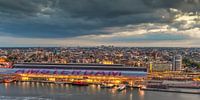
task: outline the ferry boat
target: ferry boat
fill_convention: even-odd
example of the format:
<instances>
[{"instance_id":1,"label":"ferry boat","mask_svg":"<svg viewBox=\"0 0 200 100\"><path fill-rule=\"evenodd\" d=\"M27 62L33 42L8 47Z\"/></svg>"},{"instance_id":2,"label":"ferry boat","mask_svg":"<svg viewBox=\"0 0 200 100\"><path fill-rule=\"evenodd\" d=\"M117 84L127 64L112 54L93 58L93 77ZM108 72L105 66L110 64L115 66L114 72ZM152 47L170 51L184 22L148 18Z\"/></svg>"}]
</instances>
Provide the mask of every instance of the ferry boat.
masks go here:
<instances>
[{"instance_id":1,"label":"ferry boat","mask_svg":"<svg viewBox=\"0 0 200 100\"><path fill-rule=\"evenodd\" d=\"M122 91L122 90L126 89L126 85L122 84L121 83L117 89L118 91Z\"/></svg>"},{"instance_id":2,"label":"ferry boat","mask_svg":"<svg viewBox=\"0 0 200 100\"><path fill-rule=\"evenodd\" d=\"M72 85L82 86L86 86L90 85L86 82L76 81L77 82L72 82Z\"/></svg>"},{"instance_id":3,"label":"ferry boat","mask_svg":"<svg viewBox=\"0 0 200 100\"><path fill-rule=\"evenodd\" d=\"M164 89L168 89L170 87L168 85L158 84L160 85L156 84L149 84L145 86L148 88L155 88Z\"/></svg>"},{"instance_id":4,"label":"ferry boat","mask_svg":"<svg viewBox=\"0 0 200 100\"><path fill-rule=\"evenodd\" d=\"M180 84L182 85L178 84L170 84L169 87L172 88L187 88L196 89L200 89L200 85L192 84Z\"/></svg>"}]
</instances>

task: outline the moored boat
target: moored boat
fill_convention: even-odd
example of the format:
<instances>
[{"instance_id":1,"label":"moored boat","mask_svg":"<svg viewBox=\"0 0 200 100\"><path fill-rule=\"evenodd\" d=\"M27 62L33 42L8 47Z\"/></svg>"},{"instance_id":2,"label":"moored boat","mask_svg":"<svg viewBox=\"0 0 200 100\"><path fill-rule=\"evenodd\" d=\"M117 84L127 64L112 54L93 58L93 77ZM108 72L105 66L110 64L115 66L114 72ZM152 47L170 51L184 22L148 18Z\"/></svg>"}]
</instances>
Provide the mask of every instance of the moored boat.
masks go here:
<instances>
[{"instance_id":1,"label":"moored boat","mask_svg":"<svg viewBox=\"0 0 200 100\"><path fill-rule=\"evenodd\" d=\"M119 91L125 90L126 89L126 85L122 84L120 84L117 89Z\"/></svg>"},{"instance_id":2,"label":"moored boat","mask_svg":"<svg viewBox=\"0 0 200 100\"><path fill-rule=\"evenodd\" d=\"M4 79L3 82L6 83L10 83L14 81L13 79Z\"/></svg>"},{"instance_id":3,"label":"moored boat","mask_svg":"<svg viewBox=\"0 0 200 100\"><path fill-rule=\"evenodd\" d=\"M0 79L0 83L3 83L5 81L2 79Z\"/></svg>"},{"instance_id":4,"label":"moored boat","mask_svg":"<svg viewBox=\"0 0 200 100\"><path fill-rule=\"evenodd\" d=\"M76 82L72 82L72 85L83 86L88 86L89 84L87 82L77 81Z\"/></svg>"},{"instance_id":5,"label":"moored boat","mask_svg":"<svg viewBox=\"0 0 200 100\"><path fill-rule=\"evenodd\" d=\"M53 82L56 84L65 84L65 82Z\"/></svg>"},{"instance_id":6,"label":"moored boat","mask_svg":"<svg viewBox=\"0 0 200 100\"><path fill-rule=\"evenodd\" d=\"M155 88L164 89L168 89L170 87L168 85L158 84L160 85L154 84L149 84L145 86L148 88Z\"/></svg>"}]
</instances>

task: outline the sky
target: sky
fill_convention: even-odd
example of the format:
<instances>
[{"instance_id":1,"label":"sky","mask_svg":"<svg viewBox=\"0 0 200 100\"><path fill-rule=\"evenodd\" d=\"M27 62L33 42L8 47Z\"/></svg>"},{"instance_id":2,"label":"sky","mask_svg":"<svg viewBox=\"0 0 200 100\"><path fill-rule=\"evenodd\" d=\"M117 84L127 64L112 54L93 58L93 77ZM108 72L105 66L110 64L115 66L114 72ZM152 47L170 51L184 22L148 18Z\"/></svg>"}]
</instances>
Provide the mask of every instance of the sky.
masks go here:
<instances>
[{"instance_id":1,"label":"sky","mask_svg":"<svg viewBox=\"0 0 200 100\"><path fill-rule=\"evenodd\" d=\"M200 0L0 0L0 47L43 46L90 46L109 45L129 47L200 47Z\"/></svg>"}]
</instances>

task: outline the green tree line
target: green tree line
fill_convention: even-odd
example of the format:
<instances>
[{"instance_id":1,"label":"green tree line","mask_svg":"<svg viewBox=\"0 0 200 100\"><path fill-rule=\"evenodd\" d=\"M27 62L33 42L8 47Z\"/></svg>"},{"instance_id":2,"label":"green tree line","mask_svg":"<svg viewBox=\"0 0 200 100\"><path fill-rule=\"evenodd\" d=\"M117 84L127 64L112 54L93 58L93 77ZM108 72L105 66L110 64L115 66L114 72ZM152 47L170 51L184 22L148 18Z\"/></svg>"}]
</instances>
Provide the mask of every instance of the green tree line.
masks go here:
<instances>
[{"instance_id":1,"label":"green tree line","mask_svg":"<svg viewBox=\"0 0 200 100\"><path fill-rule=\"evenodd\" d=\"M200 63L193 61L189 59L185 58L184 60L183 58L183 64L187 65L185 66L188 67L195 67L200 68Z\"/></svg>"}]
</instances>

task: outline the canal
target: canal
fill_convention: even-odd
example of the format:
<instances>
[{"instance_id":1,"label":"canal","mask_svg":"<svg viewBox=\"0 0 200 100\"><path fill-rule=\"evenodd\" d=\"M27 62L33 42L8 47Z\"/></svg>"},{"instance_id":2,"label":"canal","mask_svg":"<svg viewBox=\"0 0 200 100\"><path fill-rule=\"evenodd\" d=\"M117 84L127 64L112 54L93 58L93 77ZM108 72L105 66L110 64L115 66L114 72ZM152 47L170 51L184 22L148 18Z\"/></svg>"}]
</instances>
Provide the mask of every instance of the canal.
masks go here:
<instances>
[{"instance_id":1,"label":"canal","mask_svg":"<svg viewBox=\"0 0 200 100\"><path fill-rule=\"evenodd\" d=\"M68 85L59 84L47 83L43 83L31 82L33 83L25 82L18 82L14 83L6 83L0 84L0 100L199 100L200 96L200 95L192 94L171 93L162 92L144 91L136 89L127 89L123 91L119 92L115 89L111 89L101 88L99 86L93 85L83 87Z\"/></svg>"}]
</instances>

